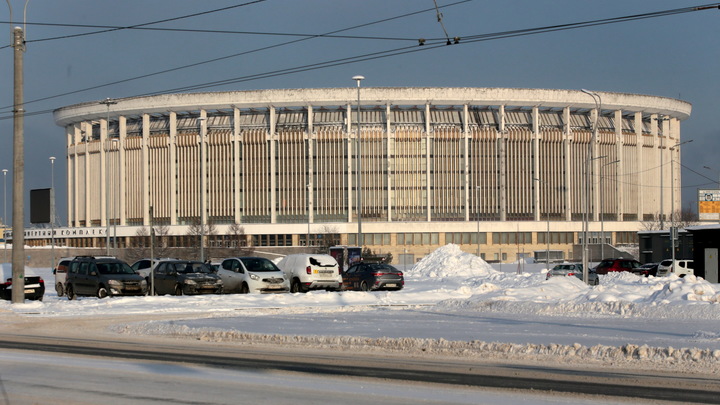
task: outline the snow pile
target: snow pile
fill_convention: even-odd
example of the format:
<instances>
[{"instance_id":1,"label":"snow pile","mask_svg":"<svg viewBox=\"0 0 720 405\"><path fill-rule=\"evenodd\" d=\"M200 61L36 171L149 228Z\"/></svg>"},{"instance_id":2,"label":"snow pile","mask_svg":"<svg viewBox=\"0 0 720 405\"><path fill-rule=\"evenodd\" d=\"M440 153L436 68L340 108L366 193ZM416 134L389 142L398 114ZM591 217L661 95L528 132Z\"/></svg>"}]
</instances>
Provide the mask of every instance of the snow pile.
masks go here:
<instances>
[{"instance_id":1,"label":"snow pile","mask_svg":"<svg viewBox=\"0 0 720 405\"><path fill-rule=\"evenodd\" d=\"M436 250L417 263L407 274L415 277L436 278L461 277L461 278L485 276L499 273L490 266L487 262L475 255L463 252L458 245L453 244L449 244Z\"/></svg>"}]
</instances>

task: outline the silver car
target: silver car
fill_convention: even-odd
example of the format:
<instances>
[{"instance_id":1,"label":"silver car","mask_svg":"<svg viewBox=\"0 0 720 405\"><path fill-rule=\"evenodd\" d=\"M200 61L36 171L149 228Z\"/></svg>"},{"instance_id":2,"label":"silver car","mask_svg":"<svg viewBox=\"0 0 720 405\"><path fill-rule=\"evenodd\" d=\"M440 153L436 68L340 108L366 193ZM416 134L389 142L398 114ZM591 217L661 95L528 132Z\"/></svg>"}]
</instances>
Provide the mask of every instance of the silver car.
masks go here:
<instances>
[{"instance_id":1,"label":"silver car","mask_svg":"<svg viewBox=\"0 0 720 405\"><path fill-rule=\"evenodd\" d=\"M564 263L554 266L546 275L546 279L558 276L574 276L582 280L583 278L583 269L582 264L572 263ZM599 285L599 277L596 272L591 268L588 273L588 285Z\"/></svg>"}]
</instances>

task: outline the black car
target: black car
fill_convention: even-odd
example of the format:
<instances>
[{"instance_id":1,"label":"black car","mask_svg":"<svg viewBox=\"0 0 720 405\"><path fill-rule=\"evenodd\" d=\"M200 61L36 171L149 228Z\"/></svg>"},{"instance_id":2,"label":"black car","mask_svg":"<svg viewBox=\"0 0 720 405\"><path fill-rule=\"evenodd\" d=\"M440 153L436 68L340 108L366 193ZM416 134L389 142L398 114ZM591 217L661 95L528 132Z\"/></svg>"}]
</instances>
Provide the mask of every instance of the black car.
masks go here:
<instances>
[{"instance_id":1,"label":"black car","mask_svg":"<svg viewBox=\"0 0 720 405\"><path fill-rule=\"evenodd\" d=\"M212 269L208 264L198 261L172 260L161 261L154 267L154 287L156 295L174 294L172 295L214 294L220 294L223 290L223 281Z\"/></svg>"},{"instance_id":2,"label":"black car","mask_svg":"<svg viewBox=\"0 0 720 405\"><path fill-rule=\"evenodd\" d=\"M25 299L42 301L45 291L44 280L39 276L32 274L30 271L26 270L24 278L24 285ZM12 300L12 267L9 263L4 265L0 264L0 298L7 300Z\"/></svg>"},{"instance_id":3,"label":"black car","mask_svg":"<svg viewBox=\"0 0 720 405\"><path fill-rule=\"evenodd\" d=\"M147 283L142 276L138 275L126 262L110 257L97 258L90 256L78 256L70 262L66 280L65 293L69 300L73 300L78 296L95 296L99 298L128 295L142 296L147 294Z\"/></svg>"},{"instance_id":4,"label":"black car","mask_svg":"<svg viewBox=\"0 0 720 405\"><path fill-rule=\"evenodd\" d=\"M646 263L648 264L644 264L638 268L633 271L634 273L638 275L647 277L650 276L657 276L657 274L659 263Z\"/></svg>"},{"instance_id":5,"label":"black car","mask_svg":"<svg viewBox=\"0 0 720 405\"><path fill-rule=\"evenodd\" d=\"M399 290L403 288L404 284L403 272L388 264L380 263L358 263L350 267L343 275L343 285L345 289L367 291L384 289L393 290Z\"/></svg>"}]
</instances>

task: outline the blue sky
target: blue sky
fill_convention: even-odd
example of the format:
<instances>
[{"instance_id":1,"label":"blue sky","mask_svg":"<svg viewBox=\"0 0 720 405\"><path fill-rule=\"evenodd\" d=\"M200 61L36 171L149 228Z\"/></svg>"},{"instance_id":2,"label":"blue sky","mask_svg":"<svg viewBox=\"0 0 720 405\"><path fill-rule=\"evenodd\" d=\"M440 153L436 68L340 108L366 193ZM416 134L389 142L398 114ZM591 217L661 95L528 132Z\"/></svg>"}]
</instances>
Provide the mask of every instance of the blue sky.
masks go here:
<instances>
[{"instance_id":1,"label":"blue sky","mask_svg":"<svg viewBox=\"0 0 720 405\"><path fill-rule=\"evenodd\" d=\"M140 30L120 30L76 37L66 36L99 31L95 28L41 25L36 23L69 25L132 26L248 3L253 0L230 1L156 0L31 0L27 9L27 50L25 54L25 98L28 115L86 101L133 96L235 78L415 45L417 38L437 39L446 35L438 22L432 0L267 0L223 11L147 26L155 28L234 31L223 33ZM433 86L585 89L655 95L682 99L693 104L692 116L682 124L682 140L694 140L682 148L683 208L695 207L698 188L714 187L720 175L720 86L717 73L720 62L720 10L716 9L614 24L479 42L467 42L396 56L207 88L198 91L355 86L350 77L360 73L366 77L363 86ZM476 35L625 16L713 3L655 0L632 1L530 0L480 1L437 0L448 36L466 38ZM51 112L25 117L26 203L31 189L50 187L50 156L56 156L55 170L58 210L62 225L66 223L66 173L64 129L55 125ZM0 168L8 168L8 213L10 217L12 162L12 48L0 48ZM318 35L387 19L391 20L337 33L341 35L372 38L314 38L282 46L275 46L304 37L283 34ZM0 47L8 45L11 39L8 6L0 5L5 33ZM135 80L124 80L217 58L222 60ZM21 21L24 1L12 0L14 25ZM647 193L670 192L669 188L648 188ZM80 92L76 91L119 81L125 82ZM401 18L394 17L429 10Z\"/></svg>"}]
</instances>

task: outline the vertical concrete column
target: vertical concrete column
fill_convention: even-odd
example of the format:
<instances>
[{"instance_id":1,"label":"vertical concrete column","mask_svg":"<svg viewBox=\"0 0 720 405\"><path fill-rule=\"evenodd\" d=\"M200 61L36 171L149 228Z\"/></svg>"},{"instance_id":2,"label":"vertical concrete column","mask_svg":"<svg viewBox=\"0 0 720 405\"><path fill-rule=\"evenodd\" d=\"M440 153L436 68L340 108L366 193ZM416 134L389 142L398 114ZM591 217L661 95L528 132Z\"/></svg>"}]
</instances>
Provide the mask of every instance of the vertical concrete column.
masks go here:
<instances>
[{"instance_id":1,"label":"vertical concrete column","mask_svg":"<svg viewBox=\"0 0 720 405\"><path fill-rule=\"evenodd\" d=\"M234 165L233 169L234 177L234 188L233 192L234 210L234 221L237 225L242 222L242 201L241 190L242 186L241 179L241 159L240 157L241 147L240 111L237 107L233 107L233 132L232 139L234 154Z\"/></svg>"},{"instance_id":2,"label":"vertical concrete column","mask_svg":"<svg viewBox=\"0 0 720 405\"><path fill-rule=\"evenodd\" d=\"M177 116L176 112L170 112L167 117L169 125L169 145L168 143L169 153L170 179L170 199L169 203L170 223L172 225L177 225L177 191L178 187L177 182L178 172L177 157Z\"/></svg>"},{"instance_id":3,"label":"vertical concrete column","mask_svg":"<svg viewBox=\"0 0 720 405\"><path fill-rule=\"evenodd\" d=\"M354 128L352 118L353 117L352 110L352 105L348 104L346 108L347 125L346 130L346 148L348 152L347 155L348 156L346 169L347 175L347 182L348 186L347 191L348 221L349 223L353 222L353 217L354 203L355 201L353 193L353 188L355 184L353 173L355 151L354 149L353 138L358 135L354 135L353 128Z\"/></svg>"},{"instance_id":4,"label":"vertical concrete column","mask_svg":"<svg viewBox=\"0 0 720 405\"><path fill-rule=\"evenodd\" d=\"M313 208L314 206L314 195L313 191L315 186L314 181L314 173L313 169L314 161L314 142L315 140L313 122L313 106L308 104L307 109L308 122L307 127L307 149L308 153L307 158L307 184L304 186L307 191L307 211L308 223L314 223L314 217ZM309 240L305 242L309 246Z\"/></svg>"},{"instance_id":5,"label":"vertical concrete column","mask_svg":"<svg viewBox=\"0 0 720 405\"><path fill-rule=\"evenodd\" d=\"M79 181L79 165L78 152L80 143L79 142L82 138L81 125L76 124L73 128L72 141L73 145L72 174L70 171L70 164L68 164L68 194L69 199L68 210L68 217L69 225L73 227L79 227L79 210L78 195L80 186Z\"/></svg>"},{"instance_id":6,"label":"vertical concrete column","mask_svg":"<svg viewBox=\"0 0 720 405\"><path fill-rule=\"evenodd\" d=\"M277 194L276 187L277 189L276 168L276 146L278 138L277 136L276 129L277 116L275 108L272 106L268 106L270 122L269 123L269 131L268 138L270 154L269 158L270 162L270 196L271 223L277 223Z\"/></svg>"},{"instance_id":7,"label":"vertical concrete column","mask_svg":"<svg viewBox=\"0 0 720 405\"><path fill-rule=\"evenodd\" d=\"M595 129L597 133L592 146L593 153L591 157L592 159L590 180L591 182L591 194L592 198L590 210L592 215L589 219L594 222L599 222L600 202L599 178L600 170L600 166L603 160L598 158L600 156L600 147L599 149L600 139L601 111L594 108L593 113L592 121L597 122L598 128Z\"/></svg>"},{"instance_id":8,"label":"vertical concrete column","mask_svg":"<svg viewBox=\"0 0 720 405\"><path fill-rule=\"evenodd\" d=\"M634 129L638 144L635 157L637 164L637 169L639 173L645 173L646 167L646 163L643 158L644 152L643 154L645 140L643 134L642 112L634 112ZM646 206L654 199L645 199L644 197L645 193L639 191L637 209L638 221L643 221L645 211L653 212L653 207ZM642 174L646 179L649 176ZM655 183L654 178L650 183Z\"/></svg>"},{"instance_id":9,"label":"vertical concrete column","mask_svg":"<svg viewBox=\"0 0 720 405\"><path fill-rule=\"evenodd\" d=\"M84 163L84 188L82 191L82 197L85 202L85 211L84 218L85 226L89 227L91 223L90 217L92 200L88 191L90 188L90 165L89 140L92 135L92 126L91 122L84 121L83 124L83 137L85 162Z\"/></svg>"},{"instance_id":10,"label":"vertical concrete column","mask_svg":"<svg viewBox=\"0 0 720 405\"><path fill-rule=\"evenodd\" d=\"M563 133L564 137L563 142L564 168L564 176L563 181L564 185L563 190L563 195L565 211L565 221L572 221L571 189L571 166L570 162L571 158L571 154L570 147L573 141L573 133L570 125L571 119L570 108L566 106L563 110Z\"/></svg>"},{"instance_id":11,"label":"vertical concrete column","mask_svg":"<svg viewBox=\"0 0 720 405\"><path fill-rule=\"evenodd\" d=\"M388 208L387 213L387 221L392 223L393 215L392 216L393 208L394 194L393 185L393 175L395 167L395 162L394 155L395 147L391 119L391 108L390 104L386 104L386 121L385 125L386 147L386 155L388 160L387 181L387 189L386 191L387 199L386 203Z\"/></svg>"},{"instance_id":12,"label":"vertical concrete column","mask_svg":"<svg viewBox=\"0 0 720 405\"><path fill-rule=\"evenodd\" d=\"M507 221L507 174L506 172L507 168L506 149L505 151L507 137L505 107L504 105L500 105L499 112L500 121L497 142L499 160L498 164L499 176L499 185L498 196L500 216L500 221Z\"/></svg>"},{"instance_id":13,"label":"vertical concrete column","mask_svg":"<svg viewBox=\"0 0 720 405\"><path fill-rule=\"evenodd\" d=\"M119 165L121 171L119 175L120 189L119 204L120 218L119 225L123 226L126 225L126 179L125 150L125 146L127 135L127 120L125 116L119 116L118 119L119 143Z\"/></svg>"},{"instance_id":14,"label":"vertical concrete column","mask_svg":"<svg viewBox=\"0 0 720 405\"><path fill-rule=\"evenodd\" d=\"M107 226L108 218L107 214L108 212L108 165L107 163L108 159L108 121L104 118L100 118L100 166L99 170L100 174L100 225L103 227Z\"/></svg>"},{"instance_id":15,"label":"vertical concrete column","mask_svg":"<svg viewBox=\"0 0 720 405\"><path fill-rule=\"evenodd\" d=\"M539 110L536 105L532 110L532 126L533 138L532 142L533 148L533 174L534 178L532 179L533 189L534 221L538 222L541 218L540 190L543 185L549 179L542 178L540 172L540 165L539 161L540 153L540 144L541 136L539 128L540 124ZM540 180L541 181L535 181L534 177Z\"/></svg>"},{"instance_id":16,"label":"vertical concrete column","mask_svg":"<svg viewBox=\"0 0 720 405\"><path fill-rule=\"evenodd\" d=\"M463 105L463 146L464 186L464 192L465 220L467 223L470 219L470 213L471 207L470 200L471 192L470 187L471 183L470 178L470 165L469 142L469 108L467 103ZM474 206L477 204L471 204Z\"/></svg>"},{"instance_id":17,"label":"vertical concrete column","mask_svg":"<svg viewBox=\"0 0 720 405\"><path fill-rule=\"evenodd\" d=\"M150 226L150 201L149 178L149 147L148 147L150 132L150 118L149 114L143 114L142 120L142 143L141 147L142 165L142 198L143 226Z\"/></svg>"},{"instance_id":18,"label":"vertical concrete column","mask_svg":"<svg viewBox=\"0 0 720 405\"><path fill-rule=\"evenodd\" d=\"M659 214L660 218L661 228L664 228L665 218L666 218L665 203L665 196L664 198L666 181L666 158L663 151L666 147L666 143L664 137L659 136L658 127L658 115L653 113L650 117L650 131L653 141L657 148L657 165L660 177L658 190L655 192L657 203L655 209Z\"/></svg>"},{"instance_id":19,"label":"vertical concrete column","mask_svg":"<svg viewBox=\"0 0 720 405\"><path fill-rule=\"evenodd\" d=\"M623 121L622 110L616 110L614 114L614 125L616 140L616 155L619 162L610 166L614 174L612 180L613 188L615 192L615 210L617 214L616 220L622 220L625 208L623 202L625 199L623 197L623 188L620 182L620 174L625 172L625 163L629 157L623 155L624 147L624 136L622 131L623 125ZM641 192L637 192L638 198L644 193ZM636 148L641 144L637 143ZM641 138L636 141L640 142ZM638 173L642 173L640 169Z\"/></svg>"},{"instance_id":20,"label":"vertical concrete column","mask_svg":"<svg viewBox=\"0 0 720 405\"><path fill-rule=\"evenodd\" d=\"M425 142L426 144L425 161L426 189L426 221L431 222L431 215L433 200L432 189L433 181L431 174L431 163L430 159L432 144L432 129L431 122L432 120L430 110L430 104L426 102L425 109Z\"/></svg>"}]
</instances>

